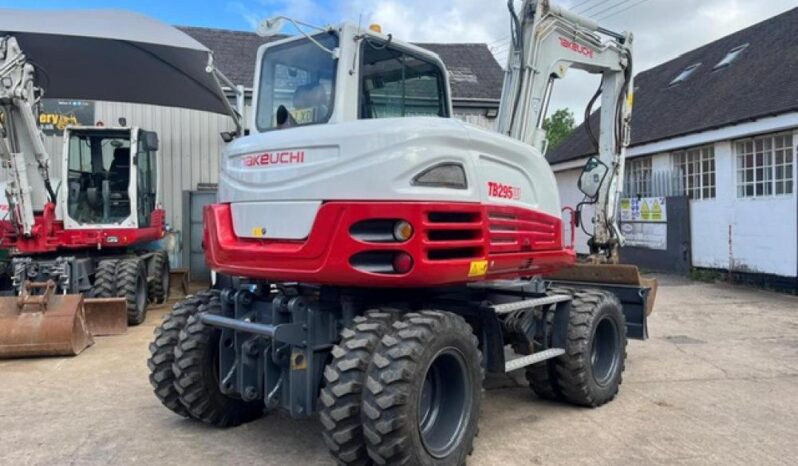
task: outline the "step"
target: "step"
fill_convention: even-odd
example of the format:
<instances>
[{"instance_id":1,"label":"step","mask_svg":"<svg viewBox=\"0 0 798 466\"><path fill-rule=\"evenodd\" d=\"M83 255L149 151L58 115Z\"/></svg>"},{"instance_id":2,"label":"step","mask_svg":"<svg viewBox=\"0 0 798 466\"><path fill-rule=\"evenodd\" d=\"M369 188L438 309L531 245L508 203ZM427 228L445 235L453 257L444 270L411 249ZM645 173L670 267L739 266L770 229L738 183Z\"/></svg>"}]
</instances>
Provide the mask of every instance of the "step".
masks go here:
<instances>
[{"instance_id":1,"label":"step","mask_svg":"<svg viewBox=\"0 0 798 466\"><path fill-rule=\"evenodd\" d=\"M492 306L492 309L498 314L506 314L520 310L529 309L540 306L544 306L571 300L571 296L565 295L552 295L542 297L496 305Z\"/></svg>"},{"instance_id":2,"label":"step","mask_svg":"<svg viewBox=\"0 0 798 466\"><path fill-rule=\"evenodd\" d=\"M506 362L505 367L505 372L510 372L527 366L560 356L565 354L565 350L561 348L552 348L547 350L535 353L531 355L520 357Z\"/></svg>"}]
</instances>

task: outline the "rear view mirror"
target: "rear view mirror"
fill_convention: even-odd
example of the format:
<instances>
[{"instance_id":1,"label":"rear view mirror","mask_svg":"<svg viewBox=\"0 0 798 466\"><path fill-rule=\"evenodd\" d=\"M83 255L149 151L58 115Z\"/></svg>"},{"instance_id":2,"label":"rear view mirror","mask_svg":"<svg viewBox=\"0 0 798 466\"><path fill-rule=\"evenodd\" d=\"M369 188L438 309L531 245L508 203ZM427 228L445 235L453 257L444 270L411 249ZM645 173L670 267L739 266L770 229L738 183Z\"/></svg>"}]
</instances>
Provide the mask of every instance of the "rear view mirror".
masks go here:
<instances>
[{"instance_id":1,"label":"rear view mirror","mask_svg":"<svg viewBox=\"0 0 798 466\"><path fill-rule=\"evenodd\" d=\"M598 195L603 182L609 169L605 164L595 157L591 157L584 166L578 182L578 187L581 192L591 199L595 199Z\"/></svg>"},{"instance_id":2,"label":"rear view mirror","mask_svg":"<svg viewBox=\"0 0 798 466\"><path fill-rule=\"evenodd\" d=\"M159 150L159 141L158 136L156 132L146 131L142 131L142 145L144 150L154 152Z\"/></svg>"}]
</instances>

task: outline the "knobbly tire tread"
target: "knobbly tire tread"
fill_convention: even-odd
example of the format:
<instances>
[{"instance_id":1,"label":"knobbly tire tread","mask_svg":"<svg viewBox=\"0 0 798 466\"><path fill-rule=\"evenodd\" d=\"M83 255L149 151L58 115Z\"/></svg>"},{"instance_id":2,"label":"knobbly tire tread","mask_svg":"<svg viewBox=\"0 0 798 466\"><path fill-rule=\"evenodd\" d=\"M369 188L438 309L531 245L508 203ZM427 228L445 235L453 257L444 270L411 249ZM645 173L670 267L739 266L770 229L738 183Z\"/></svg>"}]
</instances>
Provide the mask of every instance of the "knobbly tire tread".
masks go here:
<instances>
[{"instance_id":1,"label":"knobbly tire tread","mask_svg":"<svg viewBox=\"0 0 798 466\"><path fill-rule=\"evenodd\" d=\"M558 384L556 367L556 363L554 359L550 359L540 363L534 364L526 367L525 374L528 383L535 395L542 399L553 401L563 401L563 396ZM549 289L548 295L563 295L573 296L575 290L571 288L559 287ZM545 323L548 327L548 333L551 337L551 327L555 313L553 309L545 313ZM543 346L541 342L534 342L535 351L541 350ZM551 348L551 341L548 341L547 347Z\"/></svg>"},{"instance_id":2,"label":"knobbly tire tread","mask_svg":"<svg viewBox=\"0 0 798 466\"><path fill-rule=\"evenodd\" d=\"M320 410L319 418L323 427L323 437L331 453L340 465L367 465L371 464L362 430L361 411L362 395L367 370L373 354L383 336L391 330L391 322L396 319L392 313L375 310L355 318L352 326L341 331L341 340L331 351L332 359L324 371L324 385L320 392L319 401Z\"/></svg>"},{"instance_id":3,"label":"knobbly tire tread","mask_svg":"<svg viewBox=\"0 0 798 466\"><path fill-rule=\"evenodd\" d=\"M407 314L399 321L392 323L393 331L384 336L374 354L367 373L366 388L363 393L363 431L367 440L369 456L376 464L387 465L464 464L468 455L473 451L473 442L478 430L477 425L480 412L484 375L478 343L470 327L462 317L448 312L438 311L422 311ZM451 341L453 337L467 341L469 354L464 354L468 368L477 370L475 385L473 411L462 442L450 456L442 460L433 460L418 442L417 407L412 404L413 396L411 389L415 377L425 377L423 365L430 362L425 354L426 350L443 341Z\"/></svg>"},{"instance_id":4,"label":"knobbly tire tread","mask_svg":"<svg viewBox=\"0 0 798 466\"><path fill-rule=\"evenodd\" d=\"M610 401L617 395L625 366L627 341L625 335L625 321L621 305L617 297L611 293L596 289L571 290L573 298L571 308L566 347L566 354L554 359L557 383L564 400L572 404L595 408ZM618 317L619 323L619 330L622 334L621 341L621 357L617 373L617 382L613 382L604 393L598 393L594 390L590 367L591 338L597 314L605 306L613 306Z\"/></svg>"},{"instance_id":5,"label":"knobbly tire tread","mask_svg":"<svg viewBox=\"0 0 798 466\"><path fill-rule=\"evenodd\" d=\"M550 359L545 361L527 366L525 372L525 376L529 386L535 394L542 399L554 401L561 401L563 397L558 384L554 360ZM550 330L555 312L550 310L545 316L545 325L550 328L547 334L551 334ZM541 342L534 342L535 352L542 349ZM550 342L546 347L551 347Z\"/></svg>"},{"instance_id":6,"label":"knobbly tire tread","mask_svg":"<svg viewBox=\"0 0 798 466\"><path fill-rule=\"evenodd\" d=\"M172 366L174 359L174 349L178 342L180 332L185 326L189 317L195 314L201 305L207 304L212 300L218 300L219 292L215 290L207 290L187 297L173 307L172 311L165 315L163 322L154 330L154 340L149 344L150 357L147 362L150 371L149 379L156 397L160 400L163 405L175 413L183 417L190 417L190 413L180 401L178 392L175 386L175 377Z\"/></svg>"},{"instance_id":7,"label":"knobbly tire tread","mask_svg":"<svg viewBox=\"0 0 798 466\"><path fill-rule=\"evenodd\" d=\"M148 265L148 297L151 303L162 304L167 300L169 295L169 284L165 284L161 281L163 268L166 268L169 273L169 257L165 250L159 250L154 252L149 264Z\"/></svg>"},{"instance_id":8,"label":"knobbly tire tread","mask_svg":"<svg viewBox=\"0 0 798 466\"><path fill-rule=\"evenodd\" d=\"M107 298L116 297L116 271L120 261L117 259L107 259L99 261L95 273L94 281L92 289L94 297L101 298Z\"/></svg>"},{"instance_id":9,"label":"knobbly tire tread","mask_svg":"<svg viewBox=\"0 0 798 466\"><path fill-rule=\"evenodd\" d=\"M175 359L172 366L175 376L175 387L179 395L180 402L184 405L190 416L205 423L219 427L233 427L259 418L263 412L263 400L248 402L227 396L222 393L213 367L217 362L216 355L221 334L219 329L203 324L199 315L204 312L218 313L222 310L219 301L213 300L206 305L201 306L196 314L189 317L185 327L181 330L178 342L174 352Z\"/></svg>"},{"instance_id":10,"label":"knobbly tire tread","mask_svg":"<svg viewBox=\"0 0 798 466\"><path fill-rule=\"evenodd\" d=\"M126 299L127 312L129 325L139 325L145 321L147 308L146 302L142 312L136 309L137 280L139 276L143 277L146 288L146 270L144 261L138 258L128 258L120 261L116 269L116 295Z\"/></svg>"}]
</instances>

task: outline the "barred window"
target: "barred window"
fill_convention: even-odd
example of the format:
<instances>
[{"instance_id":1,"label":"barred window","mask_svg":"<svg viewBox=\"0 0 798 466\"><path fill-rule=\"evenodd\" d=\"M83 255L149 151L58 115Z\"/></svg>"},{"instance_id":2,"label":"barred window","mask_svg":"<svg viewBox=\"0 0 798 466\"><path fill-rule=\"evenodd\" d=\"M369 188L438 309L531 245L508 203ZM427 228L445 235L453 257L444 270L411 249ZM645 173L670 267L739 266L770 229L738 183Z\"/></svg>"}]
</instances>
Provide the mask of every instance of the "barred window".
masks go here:
<instances>
[{"instance_id":1,"label":"barred window","mask_svg":"<svg viewBox=\"0 0 798 466\"><path fill-rule=\"evenodd\" d=\"M737 187L738 197L753 197L792 194L793 190L793 159L792 136L789 132L784 134L768 135L736 141L735 145L737 164Z\"/></svg>"},{"instance_id":2,"label":"barred window","mask_svg":"<svg viewBox=\"0 0 798 466\"><path fill-rule=\"evenodd\" d=\"M672 160L674 168L678 171L682 179L682 184L684 187L684 194L691 199L708 199L715 198L716 194L716 184L715 165L714 146L704 146L676 152L672 153Z\"/></svg>"},{"instance_id":3,"label":"barred window","mask_svg":"<svg viewBox=\"0 0 798 466\"><path fill-rule=\"evenodd\" d=\"M633 196L650 197L652 194L651 190L652 182L652 160L650 156L645 158L627 159L625 166L625 187L624 192L629 196Z\"/></svg>"}]
</instances>

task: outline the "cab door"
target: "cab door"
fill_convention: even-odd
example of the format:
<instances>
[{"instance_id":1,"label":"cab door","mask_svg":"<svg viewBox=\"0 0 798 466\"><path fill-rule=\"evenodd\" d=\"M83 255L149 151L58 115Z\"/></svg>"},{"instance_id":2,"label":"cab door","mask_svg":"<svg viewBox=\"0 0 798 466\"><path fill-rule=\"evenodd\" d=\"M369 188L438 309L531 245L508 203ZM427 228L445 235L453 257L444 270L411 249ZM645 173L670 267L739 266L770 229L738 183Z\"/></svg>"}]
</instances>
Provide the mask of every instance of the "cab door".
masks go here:
<instances>
[{"instance_id":1,"label":"cab door","mask_svg":"<svg viewBox=\"0 0 798 466\"><path fill-rule=\"evenodd\" d=\"M136 172L137 187L136 192L137 200L138 224L139 228L150 226L151 214L156 208L158 202L157 189L158 184L157 173L157 163L156 156L159 144L157 133L149 131L139 130L138 144L134 168Z\"/></svg>"}]
</instances>

